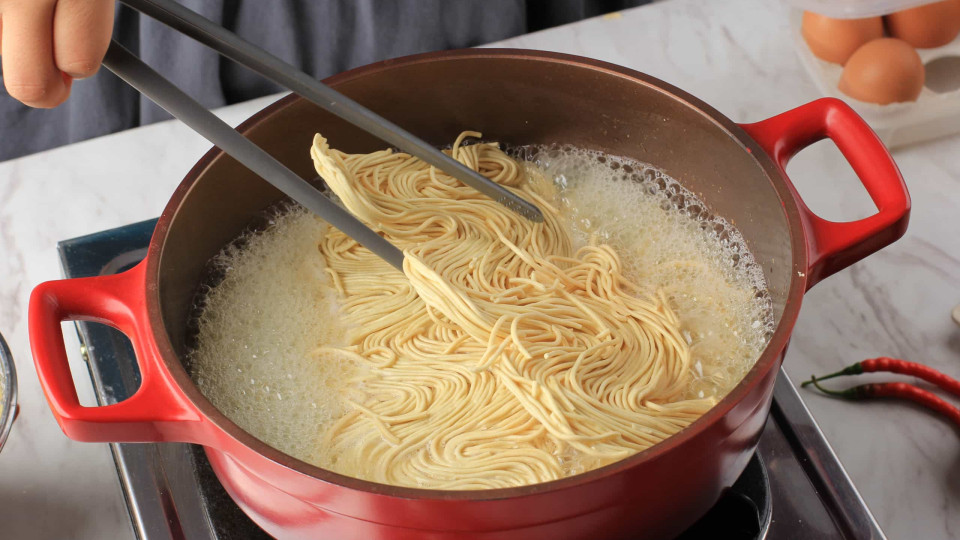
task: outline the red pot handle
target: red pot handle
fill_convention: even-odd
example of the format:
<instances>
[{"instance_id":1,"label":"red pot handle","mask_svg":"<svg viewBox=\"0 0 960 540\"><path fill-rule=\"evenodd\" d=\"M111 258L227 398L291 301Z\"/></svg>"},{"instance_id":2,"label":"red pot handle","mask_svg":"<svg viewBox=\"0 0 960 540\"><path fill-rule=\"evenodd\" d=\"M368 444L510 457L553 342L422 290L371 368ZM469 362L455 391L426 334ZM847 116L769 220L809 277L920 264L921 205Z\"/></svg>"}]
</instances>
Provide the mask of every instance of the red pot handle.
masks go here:
<instances>
[{"instance_id":1,"label":"red pot handle","mask_svg":"<svg viewBox=\"0 0 960 540\"><path fill-rule=\"evenodd\" d=\"M864 120L842 101L834 98L823 98L757 123L741 125L778 164L799 208L806 233L809 265L807 279L808 289L824 278L850 265L892 243L904 234L909 219L910 199L905 183L890 153ZM787 163L797 152L826 137L833 141L850 164L878 208L878 212L870 217L851 222L834 222L822 219L810 210L802 200L785 171Z\"/></svg>"},{"instance_id":2,"label":"red pot handle","mask_svg":"<svg viewBox=\"0 0 960 540\"><path fill-rule=\"evenodd\" d=\"M29 334L39 380L56 419L67 436L74 440L94 442L128 442L195 441L196 427L201 417L183 395L162 365L158 354L145 344L153 343L149 329L140 317L143 312L145 262L130 270L117 275L44 282L33 290L29 305ZM94 321L110 325L126 334L133 344L141 374L141 386L131 397L119 403L97 407L81 407L69 367L60 322L76 320Z\"/></svg>"}]
</instances>

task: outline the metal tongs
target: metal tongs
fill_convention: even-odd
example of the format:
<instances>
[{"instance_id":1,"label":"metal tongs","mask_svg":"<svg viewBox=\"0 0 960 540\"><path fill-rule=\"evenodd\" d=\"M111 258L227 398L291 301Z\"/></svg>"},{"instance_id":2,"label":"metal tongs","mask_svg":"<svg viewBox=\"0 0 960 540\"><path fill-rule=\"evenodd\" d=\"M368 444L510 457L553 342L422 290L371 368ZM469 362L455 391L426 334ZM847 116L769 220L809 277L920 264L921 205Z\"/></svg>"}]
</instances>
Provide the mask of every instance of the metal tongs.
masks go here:
<instances>
[{"instance_id":1,"label":"metal tongs","mask_svg":"<svg viewBox=\"0 0 960 540\"><path fill-rule=\"evenodd\" d=\"M124 4L192 38L274 82L286 87L326 110L450 175L532 221L543 222L543 216L536 206L465 166L403 129L290 65L194 12L170 0L119 0ZM231 127L156 72L116 41L112 41L103 62L105 67L249 169L398 269L402 271L403 255L399 249L328 198L314 187Z\"/></svg>"}]
</instances>

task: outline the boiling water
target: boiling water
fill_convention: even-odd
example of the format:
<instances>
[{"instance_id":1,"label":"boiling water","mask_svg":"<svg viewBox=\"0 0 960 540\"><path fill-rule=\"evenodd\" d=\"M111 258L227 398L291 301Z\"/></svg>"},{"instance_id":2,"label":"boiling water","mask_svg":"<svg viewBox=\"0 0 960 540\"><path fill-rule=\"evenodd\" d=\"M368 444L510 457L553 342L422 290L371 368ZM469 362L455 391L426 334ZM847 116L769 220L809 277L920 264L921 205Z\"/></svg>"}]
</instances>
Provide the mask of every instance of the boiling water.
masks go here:
<instances>
[{"instance_id":1,"label":"boiling water","mask_svg":"<svg viewBox=\"0 0 960 540\"><path fill-rule=\"evenodd\" d=\"M336 297L317 247L327 226L311 214L297 210L274 217L264 231L244 236L211 261L214 270L224 275L223 280L203 295L197 330L197 346L190 358L193 378L203 393L225 414L243 428L274 447L308 462L318 462L322 428L345 412L339 397L339 381L349 378L352 365L332 359L319 358L315 352L319 344L346 345L344 329L335 323L338 319Z\"/></svg>"},{"instance_id":2,"label":"boiling water","mask_svg":"<svg viewBox=\"0 0 960 540\"><path fill-rule=\"evenodd\" d=\"M328 460L320 443L326 427L347 411L338 391L360 369L339 357L320 358L316 352L319 345L345 346L346 329L338 323L337 300L317 248L327 225L303 210L293 210L274 217L265 230L245 235L215 258L211 263L225 278L202 296L199 312L197 346L190 357L192 374L201 391L234 422L270 445L302 460L324 466ZM704 205L672 179L644 164L566 147L519 148L516 153L540 166L560 186L558 206L577 243L584 244L593 238L616 248L632 281L665 292L681 320L694 360L687 397L722 397L743 377L765 346L773 325L761 273L733 226L708 212Z\"/></svg>"}]
</instances>

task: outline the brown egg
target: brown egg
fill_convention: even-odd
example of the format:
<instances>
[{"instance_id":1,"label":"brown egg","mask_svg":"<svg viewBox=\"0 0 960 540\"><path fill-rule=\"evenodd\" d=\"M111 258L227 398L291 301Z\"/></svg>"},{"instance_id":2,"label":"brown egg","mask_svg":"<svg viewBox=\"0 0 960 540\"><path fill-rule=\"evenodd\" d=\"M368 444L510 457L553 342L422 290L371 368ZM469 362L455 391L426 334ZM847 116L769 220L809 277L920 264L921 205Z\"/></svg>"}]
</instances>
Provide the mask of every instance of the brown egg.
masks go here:
<instances>
[{"instance_id":1,"label":"brown egg","mask_svg":"<svg viewBox=\"0 0 960 540\"><path fill-rule=\"evenodd\" d=\"M960 32L960 0L947 0L893 13L885 17L888 30L891 36L901 39L918 48L931 48L943 46L955 39Z\"/></svg>"},{"instance_id":2,"label":"brown egg","mask_svg":"<svg viewBox=\"0 0 960 540\"><path fill-rule=\"evenodd\" d=\"M812 53L819 58L833 63L844 64L855 51L866 42L883 37L883 23L881 17L874 17L859 19L835 19L807 11L803 15L801 32Z\"/></svg>"},{"instance_id":3,"label":"brown egg","mask_svg":"<svg viewBox=\"0 0 960 540\"><path fill-rule=\"evenodd\" d=\"M860 101L882 104L897 102L915 101L923 88L925 75L924 65L915 49L904 41L893 38L882 38L870 42L862 46L850 57L845 66L839 84L839 89L846 94Z\"/></svg>"}]
</instances>

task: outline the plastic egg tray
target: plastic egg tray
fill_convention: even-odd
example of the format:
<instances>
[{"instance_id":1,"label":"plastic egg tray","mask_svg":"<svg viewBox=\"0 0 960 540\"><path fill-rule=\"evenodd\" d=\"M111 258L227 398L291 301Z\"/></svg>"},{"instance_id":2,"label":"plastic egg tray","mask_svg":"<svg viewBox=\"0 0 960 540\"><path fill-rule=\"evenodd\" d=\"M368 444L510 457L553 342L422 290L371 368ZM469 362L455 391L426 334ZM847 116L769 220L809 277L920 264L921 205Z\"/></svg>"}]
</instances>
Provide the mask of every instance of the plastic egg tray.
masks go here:
<instances>
[{"instance_id":1,"label":"plastic egg tray","mask_svg":"<svg viewBox=\"0 0 960 540\"><path fill-rule=\"evenodd\" d=\"M799 9L810 11L832 18L862 18L874 16L880 16L934 2L940 0L785 0L790 4Z\"/></svg>"},{"instance_id":2,"label":"plastic egg tray","mask_svg":"<svg viewBox=\"0 0 960 540\"><path fill-rule=\"evenodd\" d=\"M801 34L802 9L791 9L790 18L791 32L799 58L820 91L825 95L843 99L863 117L889 148L897 147L933 139L960 132L960 83L955 83L953 89L936 91L925 86L917 101L884 105L861 102L842 93L837 87L844 67L820 59L813 55ZM960 36L949 44L933 49L916 49L925 66L938 59L956 57L957 63L953 66L960 66ZM886 13L869 10L852 13L851 17L861 17L881 15ZM905 9L898 6L892 10ZM922 2L913 2L914 7ZM960 77L954 77L955 81L960 81Z\"/></svg>"}]
</instances>

